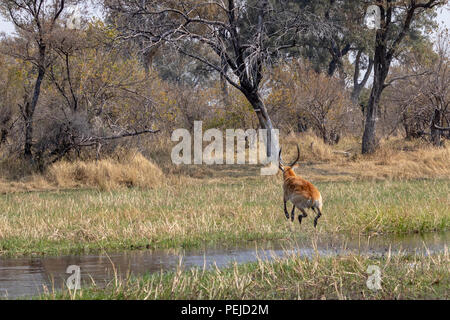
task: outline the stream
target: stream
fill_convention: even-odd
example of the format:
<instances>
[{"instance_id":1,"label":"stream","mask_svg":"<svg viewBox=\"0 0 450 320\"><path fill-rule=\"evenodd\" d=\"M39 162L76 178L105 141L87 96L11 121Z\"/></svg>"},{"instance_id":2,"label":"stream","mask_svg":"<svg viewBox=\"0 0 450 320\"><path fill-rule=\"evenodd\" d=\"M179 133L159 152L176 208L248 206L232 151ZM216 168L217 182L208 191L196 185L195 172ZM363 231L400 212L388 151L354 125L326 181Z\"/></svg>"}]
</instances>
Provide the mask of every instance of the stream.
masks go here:
<instances>
[{"instance_id":1,"label":"stream","mask_svg":"<svg viewBox=\"0 0 450 320\"><path fill-rule=\"evenodd\" d=\"M252 241L231 246L207 246L201 249L183 250L184 249L135 251L129 251L117 253L103 253L92 255L80 255L52 257L48 256L42 257L0 258L0 299L8 299L29 298L45 292L62 289L71 274L66 273L68 266L80 266L82 285L90 285L94 281L97 286L101 287L113 279L116 272L119 277L125 277L129 274L137 275L165 271L174 271L181 265L185 270L193 267L208 268L217 267L222 268L234 263L239 264L282 257L293 254L308 258L316 254L324 256L333 256L354 253L373 256L383 256L390 250L392 254L405 253L420 253L427 254L445 251L450 239L450 231L446 232L397 236L380 236L368 238L350 239L344 236L335 237L326 239L319 238L314 241L310 239L282 240L270 241Z\"/></svg>"}]
</instances>

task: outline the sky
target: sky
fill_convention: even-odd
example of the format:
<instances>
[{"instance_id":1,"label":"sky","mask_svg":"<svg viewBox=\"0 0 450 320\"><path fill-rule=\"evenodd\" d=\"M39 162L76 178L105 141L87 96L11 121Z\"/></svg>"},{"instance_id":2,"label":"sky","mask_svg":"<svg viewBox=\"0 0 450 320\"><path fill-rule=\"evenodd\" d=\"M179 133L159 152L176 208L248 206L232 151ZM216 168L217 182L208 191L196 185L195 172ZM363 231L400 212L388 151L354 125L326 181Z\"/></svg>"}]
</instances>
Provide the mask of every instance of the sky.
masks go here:
<instances>
[{"instance_id":1,"label":"sky","mask_svg":"<svg viewBox=\"0 0 450 320\"><path fill-rule=\"evenodd\" d=\"M0 32L4 32L8 34L12 33L14 30L14 28L12 24L6 21L1 17L0 18Z\"/></svg>"},{"instance_id":2,"label":"sky","mask_svg":"<svg viewBox=\"0 0 450 320\"><path fill-rule=\"evenodd\" d=\"M437 18L440 25L444 26L450 30L450 5L449 5L445 8L441 8L438 13L438 18ZM1 16L0 19L0 33L3 32L10 34L14 32L14 28L11 22L6 21Z\"/></svg>"},{"instance_id":3,"label":"sky","mask_svg":"<svg viewBox=\"0 0 450 320\"><path fill-rule=\"evenodd\" d=\"M439 10L437 19L439 23L446 27L446 28L450 30L450 5L446 5L448 6L446 8L442 8Z\"/></svg>"},{"instance_id":4,"label":"sky","mask_svg":"<svg viewBox=\"0 0 450 320\"><path fill-rule=\"evenodd\" d=\"M4 32L7 34L11 34L14 32L14 28L13 24L5 19L0 15L0 33ZM99 8L94 8L88 4L87 9L88 11L89 9L89 13L91 16L102 17L102 14ZM68 9L70 13L72 9Z\"/></svg>"}]
</instances>

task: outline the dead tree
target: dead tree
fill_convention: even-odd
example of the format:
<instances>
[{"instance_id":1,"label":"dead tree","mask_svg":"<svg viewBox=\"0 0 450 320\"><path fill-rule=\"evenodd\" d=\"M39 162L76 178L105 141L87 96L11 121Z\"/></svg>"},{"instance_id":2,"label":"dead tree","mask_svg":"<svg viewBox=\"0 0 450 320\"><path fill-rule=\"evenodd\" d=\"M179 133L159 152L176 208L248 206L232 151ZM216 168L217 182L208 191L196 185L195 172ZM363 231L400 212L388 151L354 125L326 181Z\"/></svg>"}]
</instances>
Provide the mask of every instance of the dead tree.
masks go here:
<instances>
[{"instance_id":1,"label":"dead tree","mask_svg":"<svg viewBox=\"0 0 450 320\"><path fill-rule=\"evenodd\" d=\"M268 130L267 155L272 156L272 138L271 131L274 127L260 92L265 64L283 56L283 50L296 47L299 33L327 33L327 25L312 16L307 16L296 9L295 1L239 1L235 0L221 1L184 1L180 3L171 1L149 1L143 0L135 1L105 0L105 5L119 22L124 39L138 38L147 40L149 47L162 44L170 46L185 55L199 61L218 73L231 85L243 93L252 106L262 128ZM207 53L200 52L194 44L198 44L208 49Z\"/></svg>"}]
</instances>

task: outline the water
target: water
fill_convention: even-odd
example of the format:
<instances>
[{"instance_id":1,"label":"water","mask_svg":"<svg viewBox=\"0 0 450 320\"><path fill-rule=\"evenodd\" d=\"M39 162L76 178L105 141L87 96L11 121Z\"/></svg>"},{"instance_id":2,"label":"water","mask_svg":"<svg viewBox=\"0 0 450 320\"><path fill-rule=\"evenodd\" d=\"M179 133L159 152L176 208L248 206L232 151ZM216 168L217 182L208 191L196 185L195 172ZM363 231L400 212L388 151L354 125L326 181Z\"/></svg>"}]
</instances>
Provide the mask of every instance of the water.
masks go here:
<instances>
[{"instance_id":1,"label":"water","mask_svg":"<svg viewBox=\"0 0 450 320\"><path fill-rule=\"evenodd\" d=\"M390 251L394 254L399 252L412 253L416 252L425 254L444 251L450 239L450 232L421 235L395 236L388 236L354 239L350 240L343 236L325 239L318 238L314 240L308 239L267 241L261 242L250 242L229 247L218 246L194 250L154 250L75 256L48 257L0 258L0 298L12 299L36 296L48 290L61 289L70 275L66 273L68 266L75 265L81 267L81 277L83 286L95 282L100 288L113 279L116 273L123 278L130 274L138 275L163 271L175 270L180 265L186 269L194 267L209 268L216 266L220 268L236 263L255 262L258 258L263 260L294 254L307 258L317 254L325 256L330 256L356 253L381 256Z\"/></svg>"}]
</instances>

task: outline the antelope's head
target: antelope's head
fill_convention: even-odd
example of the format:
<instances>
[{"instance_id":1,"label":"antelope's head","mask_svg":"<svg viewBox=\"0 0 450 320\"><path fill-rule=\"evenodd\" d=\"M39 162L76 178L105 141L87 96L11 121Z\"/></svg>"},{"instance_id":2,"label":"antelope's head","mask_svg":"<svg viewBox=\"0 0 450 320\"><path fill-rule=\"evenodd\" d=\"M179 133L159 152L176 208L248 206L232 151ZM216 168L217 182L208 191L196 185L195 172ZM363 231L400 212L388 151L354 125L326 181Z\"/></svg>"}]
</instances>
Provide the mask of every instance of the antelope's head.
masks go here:
<instances>
[{"instance_id":1,"label":"antelope's head","mask_svg":"<svg viewBox=\"0 0 450 320\"><path fill-rule=\"evenodd\" d=\"M294 167L298 162L300 158L300 149L298 145L297 146L297 157L295 161L288 165L285 164L282 159L282 150L280 147L279 158L279 167L282 172L284 177L290 176L294 176L296 175L294 171L293 170Z\"/></svg>"}]
</instances>

